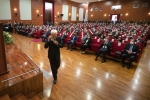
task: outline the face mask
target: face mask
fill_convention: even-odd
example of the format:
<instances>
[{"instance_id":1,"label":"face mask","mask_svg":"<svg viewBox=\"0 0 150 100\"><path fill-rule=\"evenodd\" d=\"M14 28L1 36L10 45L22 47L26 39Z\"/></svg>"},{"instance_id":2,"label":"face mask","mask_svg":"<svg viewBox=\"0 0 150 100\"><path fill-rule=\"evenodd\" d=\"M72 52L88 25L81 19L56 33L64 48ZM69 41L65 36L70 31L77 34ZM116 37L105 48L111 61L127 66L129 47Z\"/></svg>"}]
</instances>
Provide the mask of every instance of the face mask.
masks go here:
<instances>
[{"instance_id":1,"label":"face mask","mask_svg":"<svg viewBox=\"0 0 150 100\"><path fill-rule=\"evenodd\" d=\"M134 44L134 42L130 42L130 44Z\"/></svg>"}]
</instances>

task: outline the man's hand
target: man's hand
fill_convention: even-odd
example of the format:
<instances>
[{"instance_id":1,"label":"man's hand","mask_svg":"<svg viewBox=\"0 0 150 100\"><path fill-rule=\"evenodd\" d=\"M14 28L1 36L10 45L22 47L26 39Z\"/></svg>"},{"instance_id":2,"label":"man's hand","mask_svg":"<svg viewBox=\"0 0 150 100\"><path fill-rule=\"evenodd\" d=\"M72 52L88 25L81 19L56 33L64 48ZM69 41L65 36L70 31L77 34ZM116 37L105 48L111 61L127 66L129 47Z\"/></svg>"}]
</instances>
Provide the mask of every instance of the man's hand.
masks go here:
<instances>
[{"instance_id":1,"label":"man's hand","mask_svg":"<svg viewBox=\"0 0 150 100\"><path fill-rule=\"evenodd\" d=\"M104 44L107 44L109 42L107 41L106 40Z\"/></svg>"},{"instance_id":2,"label":"man's hand","mask_svg":"<svg viewBox=\"0 0 150 100\"><path fill-rule=\"evenodd\" d=\"M58 42L55 40L52 42L57 45L58 45Z\"/></svg>"},{"instance_id":3,"label":"man's hand","mask_svg":"<svg viewBox=\"0 0 150 100\"><path fill-rule=\"evenodd\" d=\"M128 54L132 54L134 52L128 51Z\"/></svg>"}]
</instances>

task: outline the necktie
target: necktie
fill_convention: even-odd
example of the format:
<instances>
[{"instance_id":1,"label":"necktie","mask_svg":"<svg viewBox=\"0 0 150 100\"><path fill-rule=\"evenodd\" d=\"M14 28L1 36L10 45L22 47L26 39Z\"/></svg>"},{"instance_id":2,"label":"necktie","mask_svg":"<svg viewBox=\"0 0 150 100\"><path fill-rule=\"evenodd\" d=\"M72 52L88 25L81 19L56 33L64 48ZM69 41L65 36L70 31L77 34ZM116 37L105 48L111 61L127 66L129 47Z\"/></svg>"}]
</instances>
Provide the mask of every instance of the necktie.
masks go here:
<instances>
[{"instance_id":1,"label":"necktie","mask_svg":"<svg viewBox=\"0 0 150 100\"><path fill-rule=\"evenodd\" d=\"M132 53L133 45L130 45L129 51L131 51Z\"/></svg>"}]
</instances>

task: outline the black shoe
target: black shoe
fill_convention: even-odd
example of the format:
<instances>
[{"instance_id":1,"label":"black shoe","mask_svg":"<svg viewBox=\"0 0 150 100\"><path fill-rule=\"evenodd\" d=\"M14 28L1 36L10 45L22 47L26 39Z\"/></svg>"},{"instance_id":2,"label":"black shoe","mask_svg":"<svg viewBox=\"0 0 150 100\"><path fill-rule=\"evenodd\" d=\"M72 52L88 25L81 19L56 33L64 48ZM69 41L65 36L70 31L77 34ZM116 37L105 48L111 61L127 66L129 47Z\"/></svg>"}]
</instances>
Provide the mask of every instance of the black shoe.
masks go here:
<instances>
[{"instance_id":1,"label":"black shoe","mask_svg":"<svg viewBox=\"0 0 150 100\"><path fill-rule=\"evenodd\" d=\"M122 67L125 67L125 63L122 63Z\"/></svg>"},{"instance_id":2,"label":"black shoe","mask_svg":"<svg viewBox=\"0 0 150 100\"><path fill-rule=\"evenodd\" d=\"M128 63L127 65L127 69L130 69L131 68L131 64Z\"/></svg>"},{"instance_id":3,"label":"black shoe","mask_svg":"<svg viewBox=\"0 0 150 100\"><path fill-rule=\"evenodd\" d=\"M57 80L53 80L53 84L56 84Z\"/></svg>"},{"instance_id":4,"label":"black shoe","mask_svg":"<svg viewBox=\"0 0 150 100\"><path fill-rule=\"evenodd\" d=\"M95 61L97 61L97 58L95 58Z\"/></svg>"},{"instance_id":5,"label":"black shoe","mask_svg":"<svg viewBox=\"0 0 150 100\"><path fill-rule=\"evenodd\" d=\"M103 63L107 61L105 60L100 61Z\"/></svg>"}]
</instances>

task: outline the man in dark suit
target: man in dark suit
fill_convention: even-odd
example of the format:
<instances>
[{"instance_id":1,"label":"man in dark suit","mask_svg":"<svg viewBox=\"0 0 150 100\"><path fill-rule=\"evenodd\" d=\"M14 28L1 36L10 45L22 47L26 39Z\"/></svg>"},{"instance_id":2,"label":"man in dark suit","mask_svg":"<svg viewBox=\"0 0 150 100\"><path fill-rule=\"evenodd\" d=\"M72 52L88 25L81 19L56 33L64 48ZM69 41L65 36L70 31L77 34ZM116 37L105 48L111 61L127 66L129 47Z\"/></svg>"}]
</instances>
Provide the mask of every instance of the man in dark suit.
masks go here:
<instances>
[{"instance_id":1,"label":"man in dark suit","mask_svg":"<svg viewBox=\"0 0 150 100\"><path fill-rule=\"evenodd\" d=\"M139 52L139 48L138 45L135 44L135 40L133 39L131 39L129 44L126 45L124 49L124 53L122 55L122 67L126 66L125 65L125 59L128 58L129 58L129 62L127 64L127 68L129 69L131 67L132 63L133 62L135 58L137 53Z\"/></svg>"},{"instance_id":2,"label":"man in dark suit","mask_svg":"<svg viewBox=\"0 0 150 100\"><path fill-rule=\"evenodd\" d=\"M59 37L57 37L57 30L51 30L51 36L49 36L48 40L45 44L44 46L45 48L49 48L48 51L48 56L50 63L53 76L54 79L53 82L55 85L57 81L57 71L60 66L60 61L61 63L60 56L60 49L58 49L63 47L62 41L61 43L61 38Z\"/></svg>"},{"instance_id":3,"label":"man in dark suit","mask_svg":"<svg viewBox=\"0 0 150 100\"><path fill-rule=\"evenodd\" d=\"M50 34L50 29L47 28L46 32L41 36L43 42L44 40L44 43L47 39L47 38Z\"/></svg>"},{"instance_id":4,"label":"man in dark suit","mask_svg":"<svg viewBox=\"0 0 150 100\"><path fill-rule=\"evenodd\" d=\"M96 56L95 61L97 61L97 59L99 56L101 52L103 56L101 57L103 58L101 62L103 63L106 62L106 53L109 53L110 51L111 46L112 48L112 43L110 42L109 37L106 37L103 42L100 46L100 48Z\"/></svg>"},{"instance_id":5,"label":"man in dark suit","mask_svg":"<svg viewBox=\"0 0 150 100\"><path fill-rule=\"evenodd\" d=\"M89 34L88 36L85 40L84 43L81 44L81 53L85 53L85 49L88 48L90 48L90 46L92 42L91 36Z\"/></svg>"},{"instance_id":6,"label":"man in dark suit","mask_svg":"<svg viewBox=\"0 0 150 100\"><path fill-rule=\"evenodd\" d=\"M72 51L73 45L75 45L77 40L78 40L77 34L75 33L74 32L74 36L70 37L72 38L67 42L67 51L70 47L70 51Z\"/></svg>"}]
</instances>

